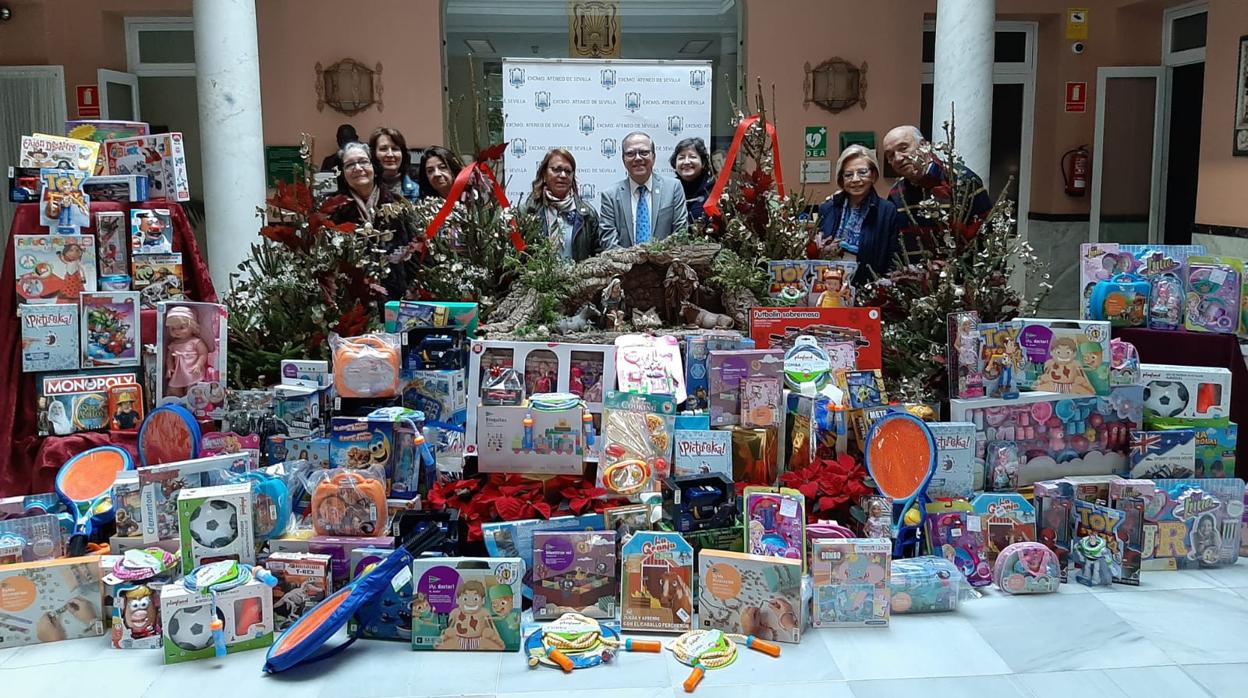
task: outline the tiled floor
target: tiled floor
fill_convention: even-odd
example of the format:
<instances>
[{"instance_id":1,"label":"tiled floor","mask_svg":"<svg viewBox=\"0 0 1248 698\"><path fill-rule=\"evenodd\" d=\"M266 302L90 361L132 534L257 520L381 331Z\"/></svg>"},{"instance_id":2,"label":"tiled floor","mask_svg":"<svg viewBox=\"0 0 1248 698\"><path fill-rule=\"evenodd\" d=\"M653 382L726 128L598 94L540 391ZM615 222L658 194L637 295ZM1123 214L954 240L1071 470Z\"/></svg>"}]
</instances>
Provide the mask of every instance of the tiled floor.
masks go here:
<instances>
[{"instance_id":1,"label":"tiled floor","mask_svg":"<svg viewBox=\"0 0 1248 698\"><path fill-rule=\"evenodd\" d=\"M913 698L922 694L948 698L1097 696L1101 698L1240 698L1248 695L1248 563L1200 572L1145 573L1143 587L1094 589L1065 584L1057 595L1012 597L992 593L964 604L959 613L895 617L889 629L810 630L800 645L785 645L779 660L745 650L734 666L708 673L697 693L712 698L802 698ZM338 658L286 676L262 676L263 652L256 651L214 660L163 667L157 652L110 650L103 638L0 651L0 695L31 696L46 694L50 682L91 675L92 698L220 698L295 696L302 698L383 698L407 696L493 696L499 698L555 698L592 690L592 698L647 698L685 695L679 686L689 672L669 655L623 654L614 665L564 675L548 669L530 670L519 654L412 653L401 644L362 641Z\"/></svg>"}]
</instances>

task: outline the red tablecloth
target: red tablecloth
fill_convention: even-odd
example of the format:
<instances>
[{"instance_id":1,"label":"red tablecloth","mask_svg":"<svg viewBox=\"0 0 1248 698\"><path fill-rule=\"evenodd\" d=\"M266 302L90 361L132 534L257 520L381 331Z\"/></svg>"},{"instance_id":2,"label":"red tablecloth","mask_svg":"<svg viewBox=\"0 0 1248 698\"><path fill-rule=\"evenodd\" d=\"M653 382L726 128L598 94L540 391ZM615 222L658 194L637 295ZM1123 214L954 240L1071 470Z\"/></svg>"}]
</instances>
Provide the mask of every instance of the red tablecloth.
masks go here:
<instances>
[{"instance_id":1,"label":"red tablecloth","mask_svg":"<svg viewBox=\"0 0 1248 698\"><path fill-rule=\"evenodd\" d=\"M1231 372L1231 420L1240 427L1236 456L1236 477L1248 479L1248 370L1236 336L1231 335L1180 331L1163 331L1140 328L1122 328L1114 331L1116 336L1135 345L1143 363L1152 363L1229 368Z\"/></svg>"},{"instance_id":2,"label":"red tablecloth","mask_svg":"<svg viewBox=\"0 0 1248 698\"><path fill-rule=\"evenodd\" d=\"M135 435L100 433L83 433L66 436L37 437L36 404L37 393L34 375L21 373L20 328L16 313L15 269L13 259L14 241L12 235L48 233L47 228L38 225L38 206L32 203L19 205L15 213L0 275L0 387L0 463L0 497L51 491L56 470L70 457L89 448L107 443L116 443L134 451ZM189 299L214 303L217 298L207 266L200 253L192 230L182 208L177 204L161 200L127 205L109 202L91 203L92 221L97 211L127 211L131 208L169 208L174 226L174 249L183 255L184 291ZM143 343L153 343L155 333L155 311L144 310L141 319L141 335ZM94 227L83 231L94 234Z\"/></svg>"}]
</instances>

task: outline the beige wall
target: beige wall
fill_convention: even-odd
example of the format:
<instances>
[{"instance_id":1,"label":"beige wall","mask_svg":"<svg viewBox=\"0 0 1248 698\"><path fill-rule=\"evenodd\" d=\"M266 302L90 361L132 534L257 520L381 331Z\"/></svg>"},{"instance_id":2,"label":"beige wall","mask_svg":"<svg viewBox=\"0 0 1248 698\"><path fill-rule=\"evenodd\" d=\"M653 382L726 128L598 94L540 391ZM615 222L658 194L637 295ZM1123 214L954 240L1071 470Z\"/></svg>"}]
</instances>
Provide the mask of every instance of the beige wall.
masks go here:
<instances>
[{"instance_id":1,"label":"beige wall","mask_svg":"<svg viewBox=\"0 0 1248 698\"><path fill-rule=\"evenodd\" d=\"M1244 204L1244 195L1248 188L1248 157L1232 157L1232 128L1234 115L1239 38L1248 34L1248 3L1243 0L1211 0L1209 13L1201 144L1201 153L1196 220L1199 224L1248 227L1248 209Z\"/></svg>"}]
</instances>

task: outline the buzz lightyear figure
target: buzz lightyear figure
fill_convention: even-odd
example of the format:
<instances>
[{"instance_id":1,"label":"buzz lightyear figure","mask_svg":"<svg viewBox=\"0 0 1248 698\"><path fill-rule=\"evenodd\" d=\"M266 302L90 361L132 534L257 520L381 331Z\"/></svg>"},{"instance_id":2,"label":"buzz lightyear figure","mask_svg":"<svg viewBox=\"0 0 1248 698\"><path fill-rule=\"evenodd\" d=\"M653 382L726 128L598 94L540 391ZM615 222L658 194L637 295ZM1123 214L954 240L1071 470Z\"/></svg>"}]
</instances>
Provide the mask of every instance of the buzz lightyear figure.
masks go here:
<instances>
[{"instance_id":1,"label":"buzz lightyear figure","mask_svg":"<svg viewBox=\"0 0 1248 698\"><path fill-rule=\"evenodd\" d=\"M1104 539L1097 535L1091 534L1078 539L1072 547L1070 555L1070 563L1075 581L1086 586L1098 586L1111 584L1116 573L1113 557Z\"/></svg>"}]
</instances>

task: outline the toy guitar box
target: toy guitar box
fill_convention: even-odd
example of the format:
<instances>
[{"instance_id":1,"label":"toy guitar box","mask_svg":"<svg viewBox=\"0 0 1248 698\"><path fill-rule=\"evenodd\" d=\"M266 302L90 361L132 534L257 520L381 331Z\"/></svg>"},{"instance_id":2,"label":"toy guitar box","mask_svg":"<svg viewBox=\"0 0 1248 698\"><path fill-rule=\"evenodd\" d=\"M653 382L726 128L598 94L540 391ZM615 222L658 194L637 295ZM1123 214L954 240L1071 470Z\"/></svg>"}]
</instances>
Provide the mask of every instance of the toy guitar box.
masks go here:
<instances>
[{"instance_id":1,"label":"toy guitar box","mask_svg":"<svg viewBox=\"0 0 1248 698\"><path fill-rule=\"evenodd\" d=\"M188 201L190 197L183 137L180 132L105 140L103 147L109 174L137 174L148 176L152 198L176 201Z\"/></svg>"},{"instance_id":2,"label":"toy guitar box","mask_svg":"<svg viewBox=\"0 0 1248 698\"><path fill-rule=\"evenodd\" d=\"M416 650L488 650L514 652L520 648L520 585L525 563L519 558L420 558L413 562L411 575L413 588L411 604L412 626L412 648Z\"/></svg>"},{"instance_id":3,"label":"toy guitar box","mask_svg":"<svg viewBox=\"0 0 1248 698\"><path fill-rule=\"evenodd\" d=\"M672 532L638 531L621 548L621 626L622 630L681 633L692 629L693 615L692 581L694 561L693 550L680 534Z\"/></svg>"},{"instance_id":4,"label":"toy guitar box","mask_svg":"<svg viewBox=\"0 0 1248 698\"><path fill-rule=\"evenodd\" d=\"M698 561L698 582L699 588L698 627L754 636L763 640L795 643L800 642L805 616L802 600L802 571L800 561L717 550L703 550Z\"/></svg>"}]
</instances>

